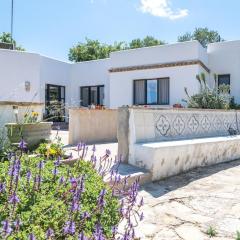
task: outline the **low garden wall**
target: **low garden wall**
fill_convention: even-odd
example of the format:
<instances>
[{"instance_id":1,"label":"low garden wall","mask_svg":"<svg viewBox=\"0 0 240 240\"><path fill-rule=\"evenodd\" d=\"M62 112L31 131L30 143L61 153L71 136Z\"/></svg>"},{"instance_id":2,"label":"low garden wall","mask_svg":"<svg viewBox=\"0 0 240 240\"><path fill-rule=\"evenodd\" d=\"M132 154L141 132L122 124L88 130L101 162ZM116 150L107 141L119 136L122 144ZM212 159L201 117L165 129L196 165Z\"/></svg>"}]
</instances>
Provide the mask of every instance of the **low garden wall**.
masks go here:
<instances>
[{"instance_id":1,"label":"low garden wall","mask_svg":"<svg viewBox=\"0 0 240 240\"><path fill-rule=\"evenodd\" d=\"M69 144L77 144L80 142L89 143L93 143L112 142L117 141L117 114L118 114L117 110L96 110L90 109L92 110L77 108L69 109Z\"/></svg>"},{"instance_id":2,"label":"low garden wall","mask_svg":"<svg viewBox=\"0 0 240 240\"><path fill-rule=\"evenodd\" d=\"M227 161L234 160L240 157L240 138L239 134L240 118L240 112L236 111L212 110L173 109L157 109L135 108L119 108L119 115L118 139L119 143L119 154L123 153L123 160L131 164L150 170L153 176L153 180L157 180L183 172L195 167ZM120 126L124 123L124 127Z\"/></svg>"}]
</instances>

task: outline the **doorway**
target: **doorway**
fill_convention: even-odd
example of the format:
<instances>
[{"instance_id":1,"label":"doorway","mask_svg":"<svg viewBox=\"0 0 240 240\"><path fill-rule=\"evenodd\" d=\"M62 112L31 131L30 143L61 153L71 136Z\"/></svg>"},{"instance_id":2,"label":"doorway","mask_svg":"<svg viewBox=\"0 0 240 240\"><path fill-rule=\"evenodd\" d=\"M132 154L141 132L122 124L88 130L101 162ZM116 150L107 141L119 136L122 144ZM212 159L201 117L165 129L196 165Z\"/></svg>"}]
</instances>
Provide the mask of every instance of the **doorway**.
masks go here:
<instances>
[{"instance_id":1,"label":"doorway","mask_svg":"<svg viewBox=\"0 0 240 240\"><path fill-rule=\"evenodd\" d=\"M48 121L59 122L65 122L65 86L55 85L50 84L46 84L45 102L46 110L45 108L46 114L46 118Z\"/></svg>"}]
</instances>

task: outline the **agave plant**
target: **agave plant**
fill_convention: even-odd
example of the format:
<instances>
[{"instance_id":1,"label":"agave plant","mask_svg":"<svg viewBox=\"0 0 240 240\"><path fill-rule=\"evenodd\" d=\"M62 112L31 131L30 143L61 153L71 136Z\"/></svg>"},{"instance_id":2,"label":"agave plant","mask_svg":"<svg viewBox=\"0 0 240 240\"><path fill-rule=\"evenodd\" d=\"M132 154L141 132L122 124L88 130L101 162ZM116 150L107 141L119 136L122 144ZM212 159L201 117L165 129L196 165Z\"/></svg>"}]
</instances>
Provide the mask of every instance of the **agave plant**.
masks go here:
<instances>
[{"instance_id":1,"label":"agave plant","mask_svg":"<svg viewBox=\"0 0 240 240\"><path fill-rule=\"evenodd\" d=\"M215 81L215 85L212 89L207 85L206 78L204 73L200 73L202 74L195 76L198 81L200 85L200 92L197 94L190 96L188 92L187 88L184 89L188 100L184 100L189 108L210 109L229 109L230 102L231 98L229 94L229 86L224 84L219 86L218 87L216 78L217 79L216 74L214 77Z\"/></svg>"}]
</instances>

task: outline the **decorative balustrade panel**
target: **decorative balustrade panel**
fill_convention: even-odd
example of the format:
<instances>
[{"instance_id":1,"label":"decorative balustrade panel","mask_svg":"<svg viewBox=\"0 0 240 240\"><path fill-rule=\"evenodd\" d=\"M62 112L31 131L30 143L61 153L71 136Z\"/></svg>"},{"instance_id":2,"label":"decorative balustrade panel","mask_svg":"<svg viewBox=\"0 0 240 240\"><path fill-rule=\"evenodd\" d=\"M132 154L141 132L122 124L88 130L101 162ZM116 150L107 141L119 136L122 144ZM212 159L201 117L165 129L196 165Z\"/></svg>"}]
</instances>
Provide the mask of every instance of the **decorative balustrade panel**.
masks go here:
<instances>
[{"instance_id":1,"label":"decorative balustrade panel","mask_svg":"<svg viewBox=\"0 0 240 240\"><path fill-rule=\"evenodd\" d=\"M161 141L183 139L199 138L208 137L225 136L233 134L239 134L240 124L240 112L230 111L212 110L163 110L155 109L157 110L147 109L132 109L133 119L135 126L135 130L136 142L153 141Z\"/></svg>"}]
</instances>

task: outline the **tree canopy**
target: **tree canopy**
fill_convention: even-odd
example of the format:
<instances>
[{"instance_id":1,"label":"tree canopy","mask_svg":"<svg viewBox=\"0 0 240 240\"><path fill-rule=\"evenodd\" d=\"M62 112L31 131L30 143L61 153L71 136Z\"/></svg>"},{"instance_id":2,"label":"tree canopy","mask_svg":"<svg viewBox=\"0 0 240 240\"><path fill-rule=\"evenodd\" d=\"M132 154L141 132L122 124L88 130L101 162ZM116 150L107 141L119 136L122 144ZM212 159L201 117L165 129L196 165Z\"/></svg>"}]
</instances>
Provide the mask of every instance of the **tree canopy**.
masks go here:
<instances>
[{"instance_id":1,"label":"tree canopy","mask_svg":"<svg viewBox=\"0 0 240 240\"><path fill-rule=\"evenodd\" d=\"M97 40L93 40L86 38L86 42L77 44L71 48L70 48L68 56L70 61L78 62L85 61L101 59L108 58L111 52L129 49L141 48L144 47L160 45L165 44L165 42L154 38L155 37L149 36L147 36L143 39L135 39L133 40L128 44L124 42L115 42L113 45L109 44L105 44L101 43Z\"/></svg>"},{"instance_id":2,"label":"tree canopy","mask_svg":"<svg viewBox=\"0 0 240 240\"><path fill-rule=\"evenodd\" d=\"M149 36L147 36L143 39L139 39L141 38L134 39L129 43L129 47L130 49L146 47L154 46L159 45L164 45L165 43L164 41L153 38L155 37Z\"/></svg>"},{"instance_id":3,"label":"tree canopy","mask_svg":"<svg viewBox=\"0 0 240 240\"><path fill-rule=\"evenodd\" d=\"M211 43L224 41L224 40L217 31L213 30L209 30L208 28L196 28L193 33L188 32L178 37L178 42L183 42L188 41L197 40L204 46L202 47L207 47L208 44Z\"/></svg>"},{"instance_id":4,"label":"tree canopy","mask_svg":"<svg viewBox=\"0 0 240 240\"><path fill-rule=\"evenodd\" d=\"M20 51L24 51L26 50L19 45L17 45L16 41L13 39L12 38L10 33L3 32L0 36L0 42L9 43L13 43L15 47L15 49Z\"/></svg>"}]
</instances>

